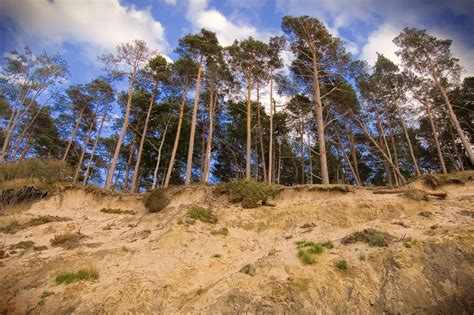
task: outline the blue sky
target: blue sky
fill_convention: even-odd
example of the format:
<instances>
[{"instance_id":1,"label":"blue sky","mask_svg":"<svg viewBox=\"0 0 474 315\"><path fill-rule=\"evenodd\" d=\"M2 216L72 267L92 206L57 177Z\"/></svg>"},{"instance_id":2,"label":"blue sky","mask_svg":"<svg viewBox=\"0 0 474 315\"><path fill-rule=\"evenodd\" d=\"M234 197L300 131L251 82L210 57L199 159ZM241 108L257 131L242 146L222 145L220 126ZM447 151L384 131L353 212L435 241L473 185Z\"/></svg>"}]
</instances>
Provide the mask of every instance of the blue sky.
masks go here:
<instances>
[{"instance_id":1,"label":"blue sky","mask_svg":"<svg viewBox=\"0 0 474 315\"><path fill-rule=\"evenodd\" d=\"M453 52L459 58L466 71L465 75L474 75L474 37L471 33L474 28L474 0L383 0L256 0L223 0L219 1L203 0L0 0L0 51L2 55L12 49L28 46L37 51L60 52L69 63L71 74L68 81L75 83L84 83L101 74L101 68L95 57L104 53L112 52L117 44L135 39L145 39L151 47L171 58L175 57L173 51L180 37L204 27L217 33L220 43L227 46L235 39L241 39L250 36L265 40L271 36L280 34L280 22L283 15L310 15L321 19L334 35L341 37L346 43L348 49L358 58L373 62L378 51L397 61L394 52L396 48L391 41L405 25L424 28L434 35L454 39Z\"/></svg>"}]
</instances>

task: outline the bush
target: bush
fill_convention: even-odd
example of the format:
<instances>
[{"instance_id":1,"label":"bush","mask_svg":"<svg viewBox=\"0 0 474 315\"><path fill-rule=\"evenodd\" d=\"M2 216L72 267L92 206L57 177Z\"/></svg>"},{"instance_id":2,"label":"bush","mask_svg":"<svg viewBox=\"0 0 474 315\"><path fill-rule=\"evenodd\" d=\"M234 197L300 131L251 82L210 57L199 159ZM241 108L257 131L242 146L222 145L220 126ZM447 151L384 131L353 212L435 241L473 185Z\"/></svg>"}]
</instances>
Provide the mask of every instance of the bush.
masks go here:
<instances>
[{"instance_id":1,"label":"bush","mask_svg":"<svg viewBox=\"0 0 474 315\"><path fill-rule=\"evenodd\" d=\"M338 260L335 265L336 265L336 268L341 271L345 271L348 270L349 267L347 261L345 260Z\"/></svg>"},{"instance_id":2,"label":"bush","mask_svg":"<svg viewBox=\"0 0 474 315\"><path fill-rule=\"evenodd\" d=\"M99 276L97 271L91 268L89 269L82 269L76 272L65 272L61 273L56 276L55 280L57 284L61 284L63 283L68 284L79 281L87 280L91 281L93 280L97 280Z\"/></svg>"},{"instance_id":3,"label":"bush","mask_svg":"<svg viewBox=\"0 0 474 315\"><path fill-rule=\"evenodd\" d=\"M217 217L212 211L205 209L201 207L193 207L188 211L187 216L192 219L197 220L199 220L206 223L217 223Z\"/></svg>"},{"instance_id":4,"label":"bush","mask_svg":"<svg viewBox=\"0 0 474 315\"><path fill-rule=\"evenodd\" d=\"M265 204L268 198L269 197L274 196L278 193L278 189L273 185L271 185L265 182L249 181L245 180L236 182L222 183L218 185L215 191L219 194L229 194L229 201L233 203L241 202L243 208L257 208L260 204Z\"/></svg>"},{"instance_id":5,"label":"bush","mask_svg":"<svg viewBox=\"0 0 474 315\"><path fill-rule=\"evenodd\" d=\"M303 248L298 250L298 256L302 263L307 264L314 264L316 261L313 254L311 253L306 249Z\"/></svg>"},{"instance_id":6,"label":"bush","mask_svg":"<svg viewBox=\"0 0 474 315\"><path fill-rule=\"evenodd\" d=\"M384 232L378 231L374 229L365 229L365 230L358 232L353 233L344 237L340 242L345 245L358 242L362 242L367 243L371 247L383 247L388 246L388 242L393 238L389 234Z\"/></svg>"},{"instance_id":7,"label":"bush","mask_svg":"<svg viewBox=\"0 0 474 315\"><path fill-rule=\"evenodd\" d=\"M297 246L298 252L298 256L301 261L305 264L313 264L316 262L315 255L320 255L324 252L324 248L331 248L332 244L331 242L327 242L320 244L321 243L316 243L309 241L299 241L295 242L296 246ZM331 244L331 246L328 245Z\"/></svg>"},{"instance_id":8,"label":"bush","mask_svg":"<svg viewBox=\"0 0 474 315\"><path fill-rule=\"evenodd\" d=\"M11 162L4 164L0 164L0 184L4 184L5 182L17 180L32 180L37 179L40 183L49 184L69 180L71 176L71 172L65 161L58 160L36 159L27 159L17 162Z\"/></svg>"},{"instance_id":9,"label":"bush","mask_svg":"<svg viewBox=\"0 0 474 315\"><path fill-rule=\"evenodd\" d=\"M158 212L162 210L168 205L170 200L169 196L168 189L164 188L158 188L160 189L155 189L148 192L144 194L143 199L144 204L150 213L154 213Z\"/></svg>"}]
</instances>

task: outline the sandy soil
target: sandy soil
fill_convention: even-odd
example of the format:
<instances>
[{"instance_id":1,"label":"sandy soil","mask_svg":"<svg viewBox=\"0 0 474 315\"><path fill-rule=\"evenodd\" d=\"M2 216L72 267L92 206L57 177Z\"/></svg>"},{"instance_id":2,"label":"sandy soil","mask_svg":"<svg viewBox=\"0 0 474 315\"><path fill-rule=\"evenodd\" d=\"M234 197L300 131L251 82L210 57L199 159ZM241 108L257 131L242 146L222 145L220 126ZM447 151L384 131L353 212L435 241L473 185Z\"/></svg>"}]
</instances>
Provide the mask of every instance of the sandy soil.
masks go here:
<instances>
[{"instance_id":1,"label":"sandy soil","mask_svg":"<svg viewBox=\"0 0 474 315\"><path fill-rule=\"evenodd\" d=\"M472 182L465 185L451 185L440 188L448 192L448 198L444 200L432 198L428 201L416 201L401 195L379 195L368 189L355 189L351 192L326 192L305 187L286 189L271 201L276 206L247 209L227 203L224 197L214 197L209 187L191 187L174 196L169 206L160 213L148 214L138 195L104 195L73 188L23 208L8 209L0 217L0 228L14 221L22 223L44 215L57 216L71 220L39 225L12 233L0 233L0 245L7 257L0 259L0 312L11 314L172 313L272 313L331 314L430 313L473 314L474 307L474 186ZM363 243L344 245L339 242L344 236L367 228L374 228L394 236L388 247L371 247ZM335 247L318 256L315 265L304 265L298 258L295 242L301 240L320 242L331 240ZM55 281L57 273L76 270L93 267L99 274L98 280L57 285ZM208 208L217 213L218 223L189 222L186 216L188 209L196 205ZM70 249L51 246L50 239L67 232L84 234L78 247ZM44 250L25 249L9 250L10 246L29 239L37 246L47 246ZM110 214L101 212L102 207L133 210L135 214ZM349 269L343 272L334 266L341 259L348 261ZM221 235L210 232L226 227L229 235ZM251 275L239 271L247 264L252 269ZM407 237L415 240L409 248L403 245ZM431 218L418 215L423 211L432 212ZM51 296L40 298L45 291L55 292Z\"/></svg>"}]
</instances>

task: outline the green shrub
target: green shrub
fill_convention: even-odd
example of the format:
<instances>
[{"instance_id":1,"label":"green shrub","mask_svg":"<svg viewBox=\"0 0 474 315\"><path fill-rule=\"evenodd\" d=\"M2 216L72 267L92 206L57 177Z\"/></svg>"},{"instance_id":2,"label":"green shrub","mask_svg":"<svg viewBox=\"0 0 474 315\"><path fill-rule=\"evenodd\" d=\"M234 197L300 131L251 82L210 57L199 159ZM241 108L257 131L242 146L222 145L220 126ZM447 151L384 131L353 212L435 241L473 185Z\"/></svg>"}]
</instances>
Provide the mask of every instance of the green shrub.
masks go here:
<instances>
[{"instance_id":1,"label":"green shrub","mask_svg":"<svg viewBox=\"0 0 474 315\"><path fill-rule=\"evenodd\" d=\"M129 210L124 210L117 208L103 208L99 211L109 214L119 214L134 215L136 214L135 211Z\"/></svg>"},{"instance_id":2,"label":"green shrub","mask_svg":"<svg viewBox=\"0 0 474 315\"><path fill-rule=\"evenodd\" d=\"M269 197L274 196L278 193L278 189L273 185L271 185L265 182L249 181L244 180L236 182L222 183L217 186L215 192L218 194L229 194L229 201L233 203L241 202L243 208L255 208L259 206L259 203L265 204L268 198Z\"/></svg>"},{"instance_id":3,"label":"green shrub","mask_svg":"<svg viewBox=\"0 0 474 315\"><path fill-rule=\"evenodd\" d=\"M338 270L343 271L349 270L348 269L349 267L347 261L345 260L338 260L335 265Z\"/></svg>"},{"instance_id":4,"label":"green shrub","mask_svg":"<svg viewBox=\"0 0 474 315\"><path fill-rule=\"evenodd\" d=\"M155 189L148 192L144 194L143 199L144 204L150 213L154 213L158 212L162 210L168 205L170 200L169 193L168 189L164 188L158 188L160 189Z\"/></svg>"},{"instance_id":5,"label":"green shrub","mask_svg":"<svg viewBox=\"0 0 474 315\"><path fill-rule=\"evenodd\" d=\"M57 284L61 284L63 283L68 284L79 281L87 280L91 281L93 280L97 280L99 276L98 272L95 270L90 268L88 269L82 269L76 272L65 272L61 273L56 276L55 280Z\"/></svg>"},{"instance_id":6,"label":"green shrub","mask_svg":"<svg viewBox=\"0 0 474 315\"><path fill-rule=\"evenodd\" d=\"M326 248L329 249L333 249L334 247L333 243L331 241L327 241L323 243L322 242L321 246Z\"/></svg>"},{"instance_id":7,"label":"green shrub","mask_svg":"<svg viewBox=\"0 0 474 315\"><path fill-rule=\"evenodd\" d=\"M298 256L302 263L307 264L312 264L316 263L316 259L315 259L313 254L308 251L307 249L303 248L302 248L298 250Z\"/></svg>"},{"instance_id":8,"label":"green shrub","mask_svg":"<svg viewBox=\"0 0 474 315\"><path fill-rule=\"evenodd\" d=\"M211 211L207 209L200 207L193 207L187 212L187 216L192 219L197 220L208 223L217 223L218 220L216 215Z\"/></svg>"},{"instance_id":9,"label":"green shrub","mask_svg":"<svg viewBox=\"0 0 474 315\"><path fill-rule=\"evenodd\" d=\"M383 247L388 246L388 242L393 238L387 233L368 228L362 231L353 233L344 237L341 241L342 244L349 244L359 242L363 242L367 244L372 247Z\"/></svg>"},{"instance_id":10,"label":"green shrub","mask_svg":"<svg viewBox=\"0 0 474 315\"><path fill-rule=\"evenodd\" d=\"M10 181L24 179L34 179L38 180L42 183L49 184L69 180L71 175L71 171L68 167L65 161L48 159L26 159L19 162L11 162L3 164L0 164L0 184Z\"/></svg>"},{"instance_id":11,"label":"green shrub","mask_svg":"<svg viewBox=\"0 0 474 315\"><path fill-rule=\"evenodd\" d=\"M411 238L406 238L402 240L403 245L407 248L411 248L413 246L417 243L417 241Z\"/></svg>"}]
</instances>

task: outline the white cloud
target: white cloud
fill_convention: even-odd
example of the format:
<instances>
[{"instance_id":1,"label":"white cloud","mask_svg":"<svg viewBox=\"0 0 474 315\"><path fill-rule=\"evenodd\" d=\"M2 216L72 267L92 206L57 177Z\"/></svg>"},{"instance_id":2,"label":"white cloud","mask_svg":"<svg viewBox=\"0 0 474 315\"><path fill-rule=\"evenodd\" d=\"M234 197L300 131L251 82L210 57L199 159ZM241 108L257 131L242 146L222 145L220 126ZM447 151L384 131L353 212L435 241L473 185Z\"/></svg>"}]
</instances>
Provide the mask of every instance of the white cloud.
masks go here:
<instances>
[{"instance_id":1,"label":"white cloud","mask_svg":"<svg viewBox=\"0 0 474 315\"><path fill-rule=\"evenodd\" d=\"M18 37L28 37L33 40L42 42L42 46L49 45L60 45L66 43L79 43L88 45L88 49L97 49L103 52L112 50L120 43L129 42L135 39L145 40L152 48L157 49L161 52L165 52L168 48L163 27L160 22L155 20L151 14L150 9L140 10L133 6L127 7L120 4L119 0L79 0L75 1L61 0L50 1L30 0L1 0L0 5L0 14L9 17L16 23L20 30Z\"/></svg>"},{"instance_id":2,"label":"white cloud","mask_svg":"<svg viewBox=\"0 0 474 315\"><path fill-rule=\"evenodd\" d=\"M169 5L175 6L177 4L177 0L164 0L165 3Z\"/></svg>"},{"instance_id":3,"label":"white cloud","mask_svg":"<svg viewBox=\"0 0 474 315\"><path fill-rule=\"evenodd\" d=\"M380 53L391 60L396 63L400 62L399 58L395 54L396 49L397 51L397 46L393 43L393 39L399 34L399 30L391 25L387 24L383 24L383 25L369 35L366 45L362 49L361 54L361 58L365 60L372 65L376 62L377 58L377 53Z\"/></svg>"},{"instance_id":4,"label":"white cloud","mask_svg":"<svg viewBox=\"0 0 474 315\"><path fill-rule=\"evenodd\" d=\"M267 40L271 35L270 33L257 31L257 29L251 25L246 24L238 21L232 22L220 12L212 8L208 8L208 0L189 0L187 13L186 16L187 19L193 26L195 32L202 28L205 28L211 31L215 32L221 45L226 46L231 45L235 39L243 39L251 36L258 39Z\"/></svg>"}]
</instances>

